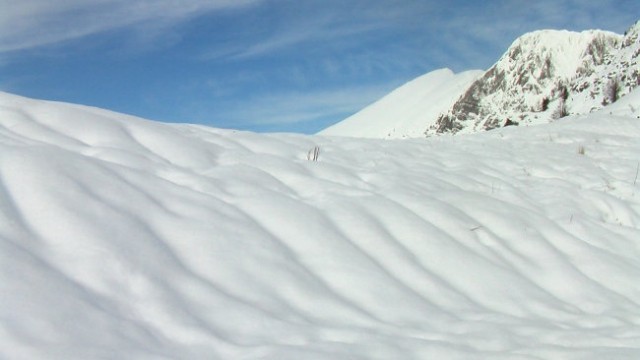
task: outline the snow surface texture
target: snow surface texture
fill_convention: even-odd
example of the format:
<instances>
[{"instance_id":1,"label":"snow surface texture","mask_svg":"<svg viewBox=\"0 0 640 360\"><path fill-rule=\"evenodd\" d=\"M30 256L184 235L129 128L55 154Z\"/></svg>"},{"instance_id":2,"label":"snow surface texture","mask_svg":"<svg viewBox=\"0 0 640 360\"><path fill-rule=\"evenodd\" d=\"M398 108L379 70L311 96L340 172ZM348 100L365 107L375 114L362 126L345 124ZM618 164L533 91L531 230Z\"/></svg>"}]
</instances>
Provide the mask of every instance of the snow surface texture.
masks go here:
<instances>
[{"instance_id":1,"label":"snow surface texture","mask_svg":"<svg viewBox=\"0 0 640 360\"><path fill-rule=\"evenodd\" d=\"M602 112L581 118L566 118L546 126L505 128L478 134L399 141L387 141L278 134L261 135L195 126L161 124L87 107L31 100L0 92L0 359L640 359L640 181L637 177L640 149L640 119ZM320 147L318 162L307 160L308 150ZM634 92L635 106L640 107L640 93Z\"/></svg>"},{"instance_id":2,"label":"snow surface texture","mask_svg":"<svg viewBox=\"0 0 640 360\"><path fill-rule=\"evenodd\" d=\"M369 138L409 138L424 137L425 128L433 124L440 114L447 111L459 97L483 72L478 69L457 74L448 69L442 69L428 73L409 82L398 88L389 94L348 118L320 132L321 135L346 136Z\"/></svg>"}]
</instances>

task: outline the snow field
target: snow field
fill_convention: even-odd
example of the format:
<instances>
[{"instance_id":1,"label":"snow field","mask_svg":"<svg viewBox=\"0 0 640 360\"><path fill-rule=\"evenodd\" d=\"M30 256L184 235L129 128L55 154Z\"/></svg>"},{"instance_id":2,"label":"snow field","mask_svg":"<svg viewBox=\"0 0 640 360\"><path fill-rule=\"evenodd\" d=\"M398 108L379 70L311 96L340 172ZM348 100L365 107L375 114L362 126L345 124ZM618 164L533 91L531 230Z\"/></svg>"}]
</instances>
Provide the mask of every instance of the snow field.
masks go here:
<instances>
[{"instance_id":1,"label":"snow field","mask_svg":"<svg viewBox=\"0 0 640 360\"><path fill-rule=\"evenodd\" d=\"M165 125L86 107L32 100L0 93L0 299L0 358L182 359L205 358L224 359L635 359L640 357L640 182L635 178L640 154L640 122L632 117L601 113L528 128L505 128L481 134L399 141L388 141L279 134L262 135L190 125ZM321 150L318 162L307 161L307 151L317 145Z\"/></svg>"}]
</instances>

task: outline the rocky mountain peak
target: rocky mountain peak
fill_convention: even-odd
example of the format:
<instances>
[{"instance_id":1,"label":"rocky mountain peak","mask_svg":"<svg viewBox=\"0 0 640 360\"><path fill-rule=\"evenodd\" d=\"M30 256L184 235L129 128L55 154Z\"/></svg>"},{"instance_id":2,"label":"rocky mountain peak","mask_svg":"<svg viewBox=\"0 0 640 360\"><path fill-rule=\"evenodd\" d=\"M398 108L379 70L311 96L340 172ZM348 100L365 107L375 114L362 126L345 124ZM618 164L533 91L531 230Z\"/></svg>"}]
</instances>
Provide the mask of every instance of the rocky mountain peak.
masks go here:
<instances>
[{"instance_id":1,"label":"rocky mountain peak","mask_svg":"<svg viewBox=\"0 0 640 360\"><path fill-rule=\"evenodd\" d=\"M629 38L629 43L632 43L638 40L638 36L640 33L640 20L633 25L625 32L625 43Z\"/></svg>"},{"instance_id":2,"label":"rocky mountain peak","mask_svg":"<svg viewBox=\"0 0 640 360\"><path fill-rule=\"evenodd\" d=\"M640 20L622 35L607 31L595 30L576 32L561 30L543 30L527 33L515 40L493 66L486 71L477 71L468 76L445 79L438 77L424 77L419 86L403 86L374 104L333 127L328 133L353 136L386 137L414 137L446 133L454 134L482 131L509 125L522 125L547 123L571 114L584 114L599 110L625 96L640 85Z\"/></svg>"},{"instance_id":3,"label":"rocky mountain peak","mask_svg":"<svg viewBox=\"0 0 640 360\"><path fill-rule=\"evenodd\" d=\"M616 96L622 96L636 85L638 67L637 62L639 23L636 23L624 36L605 31L591 30L578 33L562 30L544 30L528 33L515 40L500 59L482 76L467 89L449 111L440 115L435 123L426 130L426 134L470 132L487 130L506 125L529 124L547 122L571 113L582 113L596 110L607 104L607 89L612 86L618 87Z\"/></svg>"}]
</instances>

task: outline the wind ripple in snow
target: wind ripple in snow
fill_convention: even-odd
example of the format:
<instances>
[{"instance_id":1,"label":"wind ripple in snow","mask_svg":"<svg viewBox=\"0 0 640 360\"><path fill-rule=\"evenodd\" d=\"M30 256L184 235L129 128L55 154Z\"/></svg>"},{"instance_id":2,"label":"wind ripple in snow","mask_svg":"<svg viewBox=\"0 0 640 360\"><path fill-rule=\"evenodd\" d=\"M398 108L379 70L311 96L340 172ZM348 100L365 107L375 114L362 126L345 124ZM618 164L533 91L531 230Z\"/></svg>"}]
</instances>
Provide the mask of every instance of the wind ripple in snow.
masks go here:
<instances>
[{"instance_id":1,"label":"wind ripple in snow","mask_svg":"<svg viewBox=\"0 0 640 360\"><path fill-rule=\"evenodd\" d=\"M473 359L600 358L633 359L640 357L640 206L634 177L640 150L640 123L632 119L598 116L525 129L506 129L479 135L404 141L378 141L285 135L261 135L185 125L162 125L91 108L35 101L3 94L0 103L0 305L0 357L64 359L74 358L367 359ZM306 151L316 145L322 147L319 162L306 161Z\"/></svg>"}]
</instances>

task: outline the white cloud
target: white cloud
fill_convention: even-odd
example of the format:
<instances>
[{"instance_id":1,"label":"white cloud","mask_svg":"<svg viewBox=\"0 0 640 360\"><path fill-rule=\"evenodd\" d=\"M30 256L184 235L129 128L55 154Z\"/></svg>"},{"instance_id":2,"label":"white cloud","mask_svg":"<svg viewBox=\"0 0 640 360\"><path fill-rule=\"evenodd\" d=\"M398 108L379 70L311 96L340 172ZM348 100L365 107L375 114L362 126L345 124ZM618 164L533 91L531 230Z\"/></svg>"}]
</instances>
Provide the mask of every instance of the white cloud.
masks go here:
<instances>
[{"instance_id":1,"label":"white cloud","mask_svg":"<svg viewBox=\"0 0 640 360\"><path fill-rule=\"evenodd\" d=\"M447 2L380 0L322 0L308 0L302 1L280 0L266 3L271 4L269 16L257 19L260 32L255 31L253 35L222 47L218 44L203 55L201 59L216 60L225 59L230 61L299 52L312 49L314 54L348 55L363 44L371 44L377 38L385 38L389 40L381 45L388 46L395 41L405 45L402 56L390 53L388 48L384 49L386 57L414 61L407 53L433 52L434 62L443 67L448 66L460 70L464 68L484 66L497 59L510 43L525 32L546 28L564 28L575 30L598 28L621 31L635 21L634 15L640 7L631 0L604 0L596 2L577 0L543 0L532 2L528 0L477 2L455 0ZM410 50L405 46L416 46Z\"/></svg>"},{"instance_id":2,"label":"white cloud","mask_svg":"<svg viewBox=\"0 0 640 360\"><path fill-rule=\"evenodd\" d=\"M496 61L512 42L525 33L535 30L548 29L564 29L576 31L599 29L622 32L636 21L640 13L640 3L636 0L608 0L594 1L572 0L544 0L532 1L526 0L471 2L455 1L443 3L441 7L425 21L424 33L437 38L437 43L433 50L438 59L454 68L487 67Z\"/></svg>"},{"instance_id":3,"label":"white cloud","mask_svg":"<svg viewBox=\"0 0 640 360\"><path fill-rule=\"evenodd\" d=\"M0 54L57 43L111 30L135 26L137 30L148 28L151 34L160 34L176 23L212 11L241 7L255 3L267 4L263 18L257 17L250 37L246 34L227 43L216 43L215 47L203 52L202 59L246 59L280 52L309 44L331 50L347 49L355 47L368 36L374 37L400 29L405 32L409 28L415 38L438 38L442 42L465 38L467 43L477 39L497 47L503 47L523 32L542 27L572 27L576 29L598 27L619 28L621 23L628 27L632 23L633 9L629 12L625 8L639 8L630 0L588 2L575 0L542 0L534 2L522 0L503 2L479 2L457 1L445 2L381 0L276 0L23 0L0 0Z\"/></svg>"},{"instance_id":4,"label":"white cloud","mask_svg":"<svg viewBox=\"0 0 640 360\"><path fill-rule=\"evenodd\" d=\"M309 43L313 42L327 44L355 35L361 34L375 30L380 27L372 24L362 24L336 25L334 20L328 19L318 19L301 27L293 25L286 31L279 32L271 37L252 45L235 55L235 58L249 58L274 52L304 43Z\"/></svg>"},{"instance_id":5,"label":"white cloud","mask_svg":"<svg viewBox=\"0 0 640 360\"><path fill-rule=\"evenodd\" d=\"M637 20L637 12L640 8L636 0L606 0L594 1L572 0L539 0L534 2L527 0L516 0L512 1L478 3L468 8L459 8L453 17L434 19L438 27L442 27L446 31L465 36L469 39L475 39L488 43L510 43L517 37L528 31L552 28L578 31L592 29L600 29L616 31L623 31Z\"/></svg>"},{"instance_id":6,"label":"white cloud","mask_svg":"<svg viewBox=\"0 0 640 360\"><path fill-rule=\"evenodd\" d=\"M246 59L279 53L291 49L299 50L302 46L334 52L355 47L367 39L371 40L394 29L421 28L420 22L424 13L435 6L429 2L378 0L303 0L266 1L273 5L267 15L257 20L260 31L254 33L254 37L241 44L231 44L224 49L216 48L204 53L203 59L216 60L223 58L232 59Z\"/></svg>"},{"instance_id":7,"label":"white cloud","mask_svg":"<svg viewBox=\"0 0 640 360\"><path fill-rule=\"evenodd\" d=\"M111 30L132 26L139 26L146 23L156 29L163 24L166 26L207 12L243 6L263 0L155 0L36 0L0 0L0 53L29 49L40 46L53 44Z\"/></svg>"}]
</instances>

